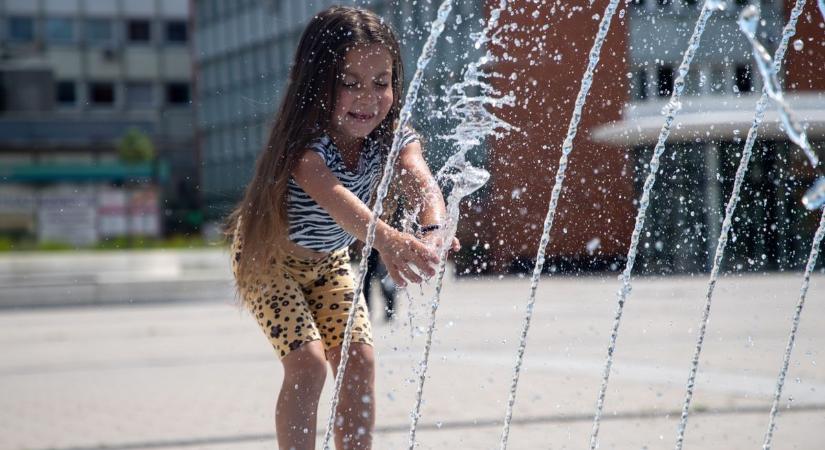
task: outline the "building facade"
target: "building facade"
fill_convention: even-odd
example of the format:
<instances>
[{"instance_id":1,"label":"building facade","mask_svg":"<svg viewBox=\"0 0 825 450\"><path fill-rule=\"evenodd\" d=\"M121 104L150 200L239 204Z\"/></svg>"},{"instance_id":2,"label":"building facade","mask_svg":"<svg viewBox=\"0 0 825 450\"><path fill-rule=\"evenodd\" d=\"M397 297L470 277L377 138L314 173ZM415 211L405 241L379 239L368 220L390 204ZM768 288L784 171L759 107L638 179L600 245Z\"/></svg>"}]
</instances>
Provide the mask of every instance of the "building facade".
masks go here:
<instances>
[{"instance_id":1,"label":"building facade","mask_svg":"<svg viewBox=\"0 0 825 450\"><path fill-rule=\"evenodd\" d=\"M4 223L18 232L20 223L28 221L19 211L31 210L29 229L38 229L42 239L46 204L60 204L49 192L82 193L77 195L57 195L68 202L81 202L87 210L81 229L95 222L103 236L69 239L75 243L91 243L119 229L116 233L161 235L164 231L190 230L198 224L193 118L191 102L191 63L189 47L189 0L0 0L0 163L3 167L0 187L6 191L6 202L18 205L17 214L6 209ZM148 137L158 157L140 164L126 164L118 155L118 144L130 131ZM100 225L106 211L117 216L119 225ZM46 232L46 240L61 237Z\"/></svg>"},{"instance_id":2,"label":"building facade","mask_svg":"<svg viewBox=\"0 0 825 450\"><path fill-rule=\"evenodd\" d=\"M734 177L762 88L762 77L754 67L752 47L736 24L742 9L753 2L729 1L726 9L711 16L689 73L681 108L669 137L650 205L638 266L650 272L698 272L710 270ZM819 214L805 210L799 199L813 184L816 176L799 148L790 142L781 127L772 103L759 132L741 195L723 267L729 270L792 270L804 266ZM638 197L647 174L647 165L664 119L660 112L670 98L679 63L703 1L669 2L638 0L629 9L629 101L622 109L622 119L594 130L594 139L632 155L635 190ZM808 136L815 148L822 147L825 130L823 77L811 68L825 66L822 33L822 18L814 3L807 5L787 52L782 79L789 104L808 124ZM763 21L758 29L758 38L773 55L794 2L758 1ZM659 29L669 33L650 32Z\"/></svg>"}]
</instances>

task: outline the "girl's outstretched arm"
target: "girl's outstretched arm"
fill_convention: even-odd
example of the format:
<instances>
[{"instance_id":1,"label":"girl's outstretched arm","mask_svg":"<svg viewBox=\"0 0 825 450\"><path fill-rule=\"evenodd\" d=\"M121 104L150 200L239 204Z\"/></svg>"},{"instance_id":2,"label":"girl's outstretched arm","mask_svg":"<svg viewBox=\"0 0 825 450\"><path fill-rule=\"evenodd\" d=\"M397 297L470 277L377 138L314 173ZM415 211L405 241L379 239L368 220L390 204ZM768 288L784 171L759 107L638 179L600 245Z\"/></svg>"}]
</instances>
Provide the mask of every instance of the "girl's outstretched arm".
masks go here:
<instances>
[{"instance_id":1,"label":"girl's outstretched arm","mask_svg":"<svg viewBox=\"0 0 825 450\"><path fill-rule=\"evenodd\" d=\"M343 186L317 153L306 150L292 171L294 181L346 231L361 241L366 241L368 226L372 217L372 211L355 195ZM395 230L380 219L377 224L374 246L380 253L393 279L401 286L406 285L405 279L415 283L423 281L419 274L433 276L435 272L433 266L438 263L438 256L432 249L409 234Z\"/></svg>"},{"instance_id":2,"label":"girl's outstretched arm","mask_svg":"<svg viewBox=\"0 0 825 450\"><path fill-rule=\"evenodd\" d=\"M405 197L411 200L412 204L420 207L418 222L422 227L435 226L444 226L446 218L446 209L442 193L424 158L422 148L418 141L414 141L405 146L400 153L397 165L397 173L400 173L402 188ZM440 233L425 233L422 239L436 247L440 247ZM454 238L450 248L454 251L460 250L459 241Z\"/></svg>"}]
</instances>

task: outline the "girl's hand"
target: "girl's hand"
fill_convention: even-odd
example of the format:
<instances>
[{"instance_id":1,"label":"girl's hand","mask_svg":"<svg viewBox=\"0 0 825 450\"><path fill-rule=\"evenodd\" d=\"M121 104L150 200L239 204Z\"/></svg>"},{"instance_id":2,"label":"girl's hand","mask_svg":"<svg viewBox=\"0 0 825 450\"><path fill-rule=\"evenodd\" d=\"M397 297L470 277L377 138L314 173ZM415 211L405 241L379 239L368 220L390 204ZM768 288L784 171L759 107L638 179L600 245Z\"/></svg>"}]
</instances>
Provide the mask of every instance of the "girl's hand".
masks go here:
<instances>
[{"instance_id":1,"label":"girl's hand","mask_svg":"<svg viewBox=\"0 0 825 450\"><path fill-rule=\"evenodd\" d=\"M406 286L407 281L417 284L423 281L421 274L431 277L435 274L435 267L438 263L439 259L434 249L429 247L426 243L420 241L412 235L389 229L385 235L376 240L375 247L378 251L392 279L401 287Z\"/></svg>"},{"instance_id":2,"label":"girl's hand","mask_svg":"<svg viewBox=\"0 0 825 450\"><path fill-rule=\"evenodd\" d=\"M439 233L435 232L425 234L420 240L435 250L440 249L443 244L443 240ZM454 237L451 242L450 249L451 252L457 252L461 247L460 243L458 239Z\"/></svg>"}]
</instances>

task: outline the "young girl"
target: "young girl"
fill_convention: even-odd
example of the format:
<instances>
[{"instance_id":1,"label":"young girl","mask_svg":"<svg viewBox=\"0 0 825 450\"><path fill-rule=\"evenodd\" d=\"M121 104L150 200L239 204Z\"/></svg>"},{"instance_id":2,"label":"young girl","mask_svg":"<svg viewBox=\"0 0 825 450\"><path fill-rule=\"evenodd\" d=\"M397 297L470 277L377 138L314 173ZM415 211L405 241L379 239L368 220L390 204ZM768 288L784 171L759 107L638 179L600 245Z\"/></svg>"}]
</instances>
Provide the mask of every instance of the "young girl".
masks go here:
<instances>
[{"instance_id":1,"label":"young girl","mask_svg":"<svg viewBox=\"0 0 825 450\"><path fill-rule=\"evenodd\" d=\"M349 310L356 308L349 359L336 416L335 440L337 449L370 449L375 415L373 335L363 300L354 299L354 283L346 248L357 240L365 241L372 213L369 205L381 177L401 108L403 69L397 38L383 20L367 10L333 6L312 18L300 40L284 96L267 143L257 161L255 172L242 200L230 217L227 230L233 235L232 266L240 295L281 359L285 375L276 406L276 435L281 449L314 449L318 402L329 364L336 372ZM405 129L401 138L403 147L395 167L399 191L421 210L417 218L423 232L417 236L400 232L379 220L374 244L394 281L401 286L434 274L438 233L445 213L444 200L423 158L420 144L413 130Z\"/></svg>"}]
</instances>

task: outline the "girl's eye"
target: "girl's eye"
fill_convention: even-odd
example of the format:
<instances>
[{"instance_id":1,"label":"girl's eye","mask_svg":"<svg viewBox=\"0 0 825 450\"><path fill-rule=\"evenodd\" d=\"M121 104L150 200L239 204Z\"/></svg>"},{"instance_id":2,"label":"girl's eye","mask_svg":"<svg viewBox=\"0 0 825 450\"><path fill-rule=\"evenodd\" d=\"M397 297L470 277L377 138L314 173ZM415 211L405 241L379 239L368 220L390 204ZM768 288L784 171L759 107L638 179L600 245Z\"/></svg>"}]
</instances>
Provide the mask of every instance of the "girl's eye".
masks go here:
<instances>
[{"instance_id":1,"label":"girl's eye","mask_svg":"<svg viewBox=\"0 0 825 450\"><path fill-rule=\"evenodd\" d=\"M357 87L359 83L357 82L346 82L346 81L342 83L343 86L349 89L355 88Z\"/></svg>"},{"instance_id":2,"label":"girl's eye","mask_svg":"<svg viewBox=\"0 0 825 450\"><path fill-rule=\"evenodd\" d=\"M376 80L375 83L377 86L382 87L386 87L390 84L386 81L382 80Z\"/></svg>"}]
</instances>

